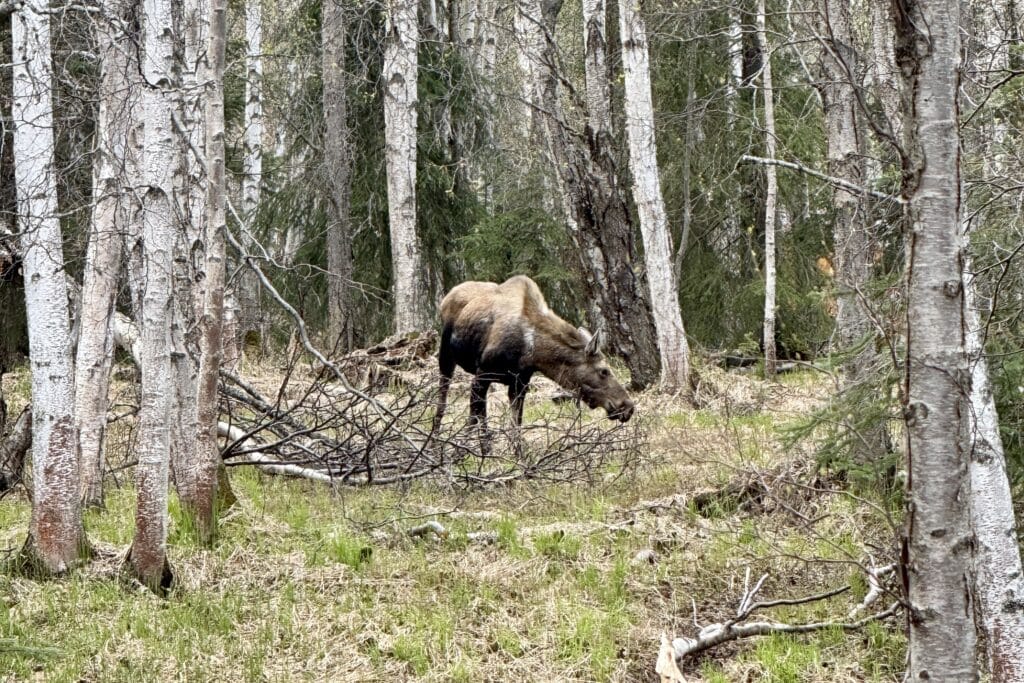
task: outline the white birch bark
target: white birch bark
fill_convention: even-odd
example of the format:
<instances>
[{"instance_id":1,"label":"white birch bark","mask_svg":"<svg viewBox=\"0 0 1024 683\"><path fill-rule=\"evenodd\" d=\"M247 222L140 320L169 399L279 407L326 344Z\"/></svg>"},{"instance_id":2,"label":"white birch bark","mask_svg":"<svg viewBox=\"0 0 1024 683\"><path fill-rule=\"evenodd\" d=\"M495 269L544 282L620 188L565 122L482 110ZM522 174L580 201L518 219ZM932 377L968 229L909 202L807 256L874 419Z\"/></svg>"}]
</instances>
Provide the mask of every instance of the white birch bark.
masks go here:
<instances>
[{"instance_id":1,"label":"white birch bark","mask_svg":"<svg viewBox=\"0 0 1024 683\"><path fill-rule=\"evenodd\" d=\"M776 207L778 190L776 170L772 164L765 168L767 180L765 203L765 256L764 265L765 291L763 325L764 369L766 378L774 378L777 363L775 337L776 291ZM764 118L766 149L766 156L771 159L776 158L776 144L774 110L774 99L771 63L771 52L766 33L765 18L765 0L758 0L757 19L757 36L763 61L762 72L762 88L764 103Z\"/></svg>"},{"instance_id":2,"label":"white birch bark","mask_svg":"<svg viewBox=\"0 0 1024 683\"><path fill-rule=\"evenodd\" d=\"M262 145L264 127L263 118L263 70L262 47L262 0L247 0L245 7L246 64L245 99L243 147L242 205L242 215L252 219L259 205L262 186Z\"/></svg>"},{"instance_id":3,"label":"white birch bark","mask_svg":"<svg viewBox=\"0 0 1024 683\"><path fill-rule=\"evenodd\" d=\"M667 217L661 187L657 159L648 49L645 24L638 7L632 0L619 0L620 31L625 87L625 114L634 197L639 217L644 248L646 271L661 362L661 382L668 390L689 392L689 350L681 315L677 287L673 273L672 254Z\"/></svg>"},{"instance_id":4,"label":"white birch bark","mask_svg":"<svg viewBox=\"0 0 1024 683\"><path fill-rule=\"evenodd\" d=\"M198 424L196 458L191 498L183 501L193 514L201 540L206 543L212 542L216 527L217 473L220 462L218 435L218 381L222 355L225 273L226 186L225 181L224 84L227 0L210 0L209 63L210 88L206 96L205 131L207 174L207 189L205 238L206 252L204 297L199 340L200 357L197 408Z\"/></svg>"},{"instance_id":5,"label":"white birch bark","mask_svg":"<svg viewBox=\"0 0 1024 683\"><path fill-rule=\"evenodd\" d=\"M725 83L724 98L727 124L730 131L735 131L737 122L737 112L739 97L739 90L743 82L743 41L744 27L738 2L730 2L727 7L728 25L726 31L728 67L728 76ZM745 239L740 226L740 218L735 207L730 203L725 209L723 224L720 229L710 236L710 246L721 261L734 271L739 269Z\"/></svg>"},{"instance_id":6,"label":"white birch bark","mask_svg":"<svg viewBox=\"0 0 1024 683\"><path fill-rule=\"evenodd\" d=\"M875 94L881 105L882 111L895 141L900 141L902 137L902 113L900 109L900 95L897 81L899 77L894 55L893 28L889 13L891 4L877 0L869 2L871 25L871 52L872 60L870 71L874 84Z\"/></svg>"},{"instance_id":7,"label":"white birch bark","mask_svg":"<svg viewBox=\"0 0 1024 683\"><path fill-rule=\"evenodd\" d=\"M979 300L974 277L967 277L965 287L966 349L971 372L971 427L970 431L971 517L975 538L974 567L977 624L985 658L985 667L993 682L1024 682L1024 579L1010 485L984 348L986 306ZM961 26L968 25L968 37L973 39L974 49L965 49L965 72L971 83L962 89L967 97L984 97L984 89L1003 76L1009 65L1009 41L1001 25L1010 14L1006 2L972 6L973 19L961 21ZM997 118L979 116L964 126L965 148L981 161L984 176L999 178L1005 174L1002 156L1007 124ZM987 206L965 209L979 225L988 222ZM972 273L970 252L966 250L965 272ZM966 234L969 227L965 219L963 230Z\"/></svg>"},{"instance_id":8,"label":"white birch bark","mask_svg":"<svg viewBox=\"0 0 1024 683\"><path fill-rule=\"evenodd\" d=\"M900 69L904 79L903 106L906 133L903 194L907 199L908 308L905 407L909 488L906 518L905 573L909 605L909 671L909 680L976 681L971 559L974 541L970 523L969 401L966 393L971 380L965 347L964 254L961 230L960 132L958 122L960 77L959 0L923 0L903 7L895 18Z\"/></svg>"},{"instance_id":9,"label":"white birch bark","mask_svg":"<svg viewBox=\"0 0 1024 683\"><path fill-rule=\"evenodd\" d=\"M388 0L384 60L384 90L385 139L392 269L395 333L400 334L426 329L431 326L421 244L417 233L416 196L417 93L418 43L417 2L413 0Z\"/></svg>"},{"instance_id":10,"label":"white birch bark","mask_svg":"<svg viewBox=\"0 0 1024 683\"><path fill-rule=\"evenodd\" d=\"M74 386L69 311L57 201L54 156L51 50L48 2L29 0L12 17L12 103L14 169L32 373L32 412L33 504L26 553L47 572L60 573L75 565L84 542L81 515L77 433L74 427Z\"/></svg>"},{"instance_id":11,"label":"white birch bark","mask_svg":"<svg viewBox=\"0 0 1024 683\"><path fill-rule=\"evenodd\" d=\"M263 19L262 0L245 0L246 68L243 144L240 209L249 226L255 218L261 199L263 184L263 164L264 112L262 35ZM224 322L222 334L223 364L235 368L241 357L239 341L244 333L259 323L259 285L249 272L243 270L232 282L226 285L224 309ZM284 251L279 239L276 235L270 240L278 257ZM250 238L247 227L243 227L244 237Z\"/></svg>"},{"instance_id":12,"label":"white birch bark","mask_svg":"<svg viewBox=\"0 0 1024 683\"><path fill-rule=\"evenodd\" d=\"M824 45L822 60L825 82L821 88L826 127L829 174L858 187L864 187L865 172L863 144L859 136L857 104L851 75L857 73L853 48L853 34L849 3L844 0L829 0L825 3L826 19L825 32L829 39ZM871 324L862 299L871 276L872 262L871 256L872 244L864 216L863 195L839 188L833 188L832 193L835 216L833 225L834 263L837 308L836 316L835 349L846 353L871 332ZM857 355L844 362L844 376L848 383L857 382L867 376L874 354L873 346L868 344ZM869 442L876 443L877 438L869 438Z\"/></svg>"},{"instance_id":13,"label":"white birch bark","mask_svg":"<svg viewBox=\"0 0 1024 683\"><path fill-rule=\"evenodd\" d=\"M173 194L176 183L175 172L178 162L178 139L171 119L181 104L174 80L174 26L171 0L144 0L142 73L145 82L141 99L144 128L142 139L143 158L141 171L144 190L142 201L142 272L140 364L141 368L141 392L136 477L137 501L134 537L128 560L134 574L153 591L167 587L171 578L166 552L172 386L170 324L174 303L172 266L176 227L173 208Z\"/></svg>"},{"instance_id":14,"label":"white birch bark","mask_svg":"<svg viewBox=\"0 0 1024 683\"><path fill-rule=\"evenodd\" d=\"M199 370L201 352L200 329L208 280L205 273L207 244L205 230L208 218L207 195L207 171L191 150L205 148L206 123L205 118L210 77L209 52L210 3L206 0L184 0L181 32L184 40L181 98L184 129L181 133L180 162L184 172L178 182L182 221L178 227L174 261L174 288L171 329L173 387L175 400L172 409L174 417L171 424L171 476L179 497L187 508L192 508L203 487L197 438L200 428L198 412Z\"/></svg>"},{"instance_id":15,"label":"white birch bark","mask_svg":"<svg viewBox=\"0 0 1024 683\"><path fill-rule=\"evenodd\" d=\"M1021 561L1013 503L999 427L999 420L989 379L982 341L984 332L973 280L965 282L966 347L971 375L970 407L971 427L969 434L971 493L971 519L976 542L974 560L976 595L978 602L979 627L984 638L987 667L993 682L1024 682L1024 600L1024 572Z\"/></svg>"},{"instance_id":16,"label":"white birch bark","mask_svg":"<svg viewBox=\"0 0 1024 683\"><path fill-rule=\"evenodd\" d=\"M563 78L557 71L557 46L554 41L561 0L517 0L516 30L530 89L524 93L530 100L538 147L544 145L550 160L548 165L556 174L557 189L570 235L579 258L578 266L590 307L591 318L596 327L607 331L609 352L622 357L629 369L633 386L640 388L657 381L660 376L660 362L648 288L634 268L639 259L634 240L634 228L611 148L610 135L593 135L589 141L573 131L561 107L559 85Z\"/></svg>"},{"instance_id":17,"label":"white birch bark","mask_svg":"<svg viewBox=\"0 0 1024 683\"><path fill-rule=\"evenodd\" d=\"M725 88L725 99L727 114L727 119L731 129L736 124L736 106L739 90L743 77L743 29L741 16L738 5L730 1L728 5L727 51L729 62L729 73Z\"/></svg>"},{"instance_id":18,"label":"white birch bark","mask_svg":"<svg viewBox=\"0 0 1024 683\"><path fill-rule=\"evenodd\" d=\"M102 485L109 384L114 344L114 309L122 260L125 220L131 195L123 190L127 182L126 170L129 166L128 137L135 94L129 81L129 70L137 67L125 33L110 19L101 19L97 24L97 41L102 67L96 133L97 140L93 173L93 206L81 297L80 330L75 367L75 420L79 435L83 503L92 506L103 506ZM117 0L105 3L106 16L119 21L124 21L129 5L125 1Z\"/></svg>"},{"instance_id":19,"label":"white birch bark","mask_svg":"<svg viewBox=\"0 0 1024 683\"><path fill-rule=\"evenodd\" d=\"M545 66L542 61L544 38L540 4L538 0L517 0L513 23L516 40L516 55L519 68L521 127L530 132L530 139L535 139L543 127L537 108L542 101L540 90Z\"/></svg>"}]
</instances>

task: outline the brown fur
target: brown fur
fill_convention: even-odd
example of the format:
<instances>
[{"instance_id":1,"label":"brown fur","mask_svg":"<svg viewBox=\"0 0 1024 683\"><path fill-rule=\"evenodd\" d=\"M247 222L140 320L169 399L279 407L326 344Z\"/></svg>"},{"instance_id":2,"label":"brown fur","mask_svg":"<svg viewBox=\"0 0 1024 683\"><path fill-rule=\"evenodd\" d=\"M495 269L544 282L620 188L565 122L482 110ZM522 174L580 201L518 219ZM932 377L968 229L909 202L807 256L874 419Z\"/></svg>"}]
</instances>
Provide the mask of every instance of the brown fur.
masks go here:
<instances>
[{"instance_id":1,"label":"brown fur","mask_svg":"<svg viewBox=\"0 0 1024 683\"><path fill-rule=\"evenodd\" d=\"M527 386L533 373L540 372L577 395L591 407L603 407L613 419L625 421L631 417L634 406L625 391L613 377L596 346L587 332L576 328L551 311L536 283L526 276L515 276L501 284L485 282L465 282L452 289L442 302L440 311L443 327L439 357L441 376L441 394L435 421L435 429L446 408L448 386L456 364L475 376L471 396L471 421L484 422L486 414L486 392L492 382L507 384L517 423L521 423L523 403Z\"/></svg>"}]
</instances>

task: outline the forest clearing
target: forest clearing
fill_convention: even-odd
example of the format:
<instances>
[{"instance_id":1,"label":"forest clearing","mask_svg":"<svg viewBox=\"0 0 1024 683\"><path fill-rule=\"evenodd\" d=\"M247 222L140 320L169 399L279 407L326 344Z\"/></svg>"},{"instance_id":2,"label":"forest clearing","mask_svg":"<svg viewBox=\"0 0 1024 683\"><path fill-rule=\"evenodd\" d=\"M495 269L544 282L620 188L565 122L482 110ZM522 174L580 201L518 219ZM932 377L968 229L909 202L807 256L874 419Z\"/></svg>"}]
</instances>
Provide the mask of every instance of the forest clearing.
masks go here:
<instances>
[{"instance_id":1,"label":"forest clearing","mask_svg":"<svg viewBox=\"0 0 1024 683\"><path fill-rule=\"evenodd\" d=\"M125 583L119 571L128 544L134 496L129 481L108 492L106 511L89 511L84 521L96 555L83 571L65 581L44 583L0 574L5 609L0 612L0 671L7 680L87 681L216 680L651 681L661 633L694 636L693 616L703 625L731 617L741 597L745 572L767 576L761 598L800 598L849 585L852 589L825 602L765 610L766 616L792 623L844 620L867 593L865 566L888 564L892 557L865 557L865 548L894 534L883 515L816 470L815 458L807 444L783 448L786 429L804 421L829 397L828 375L810 370L786 373L777 384L709 368L703 391L706 407L695 411L681 401L652 394L639 396L635 451L607 464L594 481L453 487L431 477L401 488L353 489L260 473L254 466L229 468L238 503L222 517L217 545L204 550L171 500L170 553L178 583L166 600ZM831 629L808 635L779 635L740 641L690 660L684 667L688 681L899 681L906 654L901 618L890 618L849 633ZM21 494L0 499L0 547L15 548L26 533L30 506ZM554 386L546 382L527 398L527 421L576 411L548 400ZM466 419L468 384L464 381L454 387L453 421ZM409 530L430 520L443 524L445 535L409 536ZM7 397L24 397L26 377L8 377ZM491 397L495 422L507 417L505 396ZM593 411L587 420L612 424Z\"/></svg>"}]
</instances>

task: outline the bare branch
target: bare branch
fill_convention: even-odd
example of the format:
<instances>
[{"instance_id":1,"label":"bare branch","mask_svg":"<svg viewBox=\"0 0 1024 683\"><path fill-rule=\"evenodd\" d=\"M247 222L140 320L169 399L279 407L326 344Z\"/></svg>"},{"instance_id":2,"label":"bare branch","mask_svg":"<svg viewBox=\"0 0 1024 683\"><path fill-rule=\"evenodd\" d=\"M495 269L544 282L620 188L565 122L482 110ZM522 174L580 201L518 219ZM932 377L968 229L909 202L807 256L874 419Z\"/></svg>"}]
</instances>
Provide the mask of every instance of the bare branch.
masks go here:
<instances>
[{"instance_id":1,"label":"bare branch","mask_svg":"<svg viewBox=\"0 0 1024 683\"><path fill-rule=\"evenodd\" d=\"M697 653L726 642L742 638L780 633L807 633L816 631L837 629L846 630L857 630L869 623L887 618L895 614L900 608L900 602L894 602L885 610L853 622L826 621L803 624L791 624L775 622L754 622L739 624L713 624L703 629L696 639L684 638L675 638L672 643L675 656L677 661L686 656Z\"/></svg>"},{"instance_id":2,"label":"bare branch","mask_svg":"<svg viewBox=\"0 0 1024 683\"><path fill-rule=\"evenodd\" d=\"M818 179L851 193L862 194L881 200L901 204L905 201L901 197L861 187L848 181L825 174L798 163L790 162L778 159L772 159L743 154L740 158L740 163L750 163L775 166L797 171Z\"/></svg>"}]
</instances>

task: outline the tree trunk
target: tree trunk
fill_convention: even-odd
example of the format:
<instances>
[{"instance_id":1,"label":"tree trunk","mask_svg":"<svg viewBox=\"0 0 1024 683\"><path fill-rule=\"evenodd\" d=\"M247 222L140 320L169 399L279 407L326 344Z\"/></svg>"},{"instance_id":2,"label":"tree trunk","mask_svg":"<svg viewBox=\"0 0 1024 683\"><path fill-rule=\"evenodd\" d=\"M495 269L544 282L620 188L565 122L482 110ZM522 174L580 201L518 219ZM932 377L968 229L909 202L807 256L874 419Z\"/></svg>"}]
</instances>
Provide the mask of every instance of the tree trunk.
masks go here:
<instances>
[{"instance_id":1,"label":"tree trunk","mask_svg":"<svg viewBox=\"0 0 1024 683\"><path fill-rule=\"evenodd\" d=\"M859 133L854 85L850 80L856 71L849 4L843 0L827 0L825 33L827 39L822 56L824 83L821 89L826 123L829 175L861 187L865 184L864 149ZM871 255L872 245L865 222L863 196L833 186L832 194L835 211L833 226L834 256L833 262L836 286L836 321L835 348L846 353L864 341L871 330L871 324L862 300L871 274ZM858 382L868 374L874 354L873 345L865 344L861 352L848 359L844 365L844 375L847 383Z\"/></svg>"},{"instance_id":2,"label":"tree trunk","mask_svg":"<svg viewBox=\"0 0 1024 683\"><path fill-rule=\"evenodd\" d=\"M142 235L141 328L140 360L142 385L139 413L136 479L137 499L135 534L128 558L130 569L140 581L156 592L169 587L172 577L166 555L172 388L170 325L173 302L173 279L172 266L176 226L173 217L173 195L178 157L177 137L171 120L180 102L174 78L174 29L172 0L145 0L143 28L143 75L145 83L141 99L144 124L142 141L143 159Z\"/></svg>"},{"instance_id":3,"label":"tree trunk","mask_svg":"<svg viewBox=\"0 0 1024 683\"><path fill-rule=\"evenodd\" d=\"M764 267L765 289L763 327L764 369L766 380L775 377L777 360L775 337L776 295L776 207L778 190L776 170L773 165L767 165L765 169L767 180L765 203L765 250ZM757 38L763 58L762 81L766 151L766 156L771 159L776 159L776 142L774 112L774 99L771 64L771 53L767 39L765 23L765 0L758 0L757 23Z\"/></svg>"},{"instance_id":4,"label":"tree trunk","mask_svg":"<svg viewBox=\"0 0 1024 683\"><path fill-rule=\"evenodd\" d=\"M668 223L658 170L646 27L637 5L631 0L619 0L620 32L625 85L625 110L634 193L644 246L646 270L661 362L661 382L671 391L689 392L689 349L681 316L676 280L673 276L672 255Z\"/></svg>"},{"instance_id":5,"label":"tree trunk","mask_svg":"<svg viewBox=\"0 0 1024 683\"><path fill-rule=\"evenodd\" d=\"M252 246L252 227L256 220L263 189L263 167L264 105L262 42L263 15L262 0L245 0L246 69L243 150L243 174L241 178L241 211L246 223L241 227L246 246ZM232 367L240 360L242 352L239 344L255 333L262 344L267 334L265 317L262 310L261 291L257 276L243 267L232 280L225 294L225 320L222 338L224 363ZM270 243L280 242L275 236Z\"/></svg>"},{"instance_id":6,"label":"tree trunk","mask_svg":"<svg viewBox=\"0 0 1024 683\"><path fill-rule=\"evenodd\" d=\"M219 413L218 382L222 356L225 272L225 195L224 82L227 0L211 0L208 58L210 62L209 77L210 88L206 98L205 126L207 175L207 188L205 237L206 253L203 311L200 321L199 347L200 357L197 405L198 432L195 463L190 472L192 483L187 490L189 496L181 501L193 517L201 540L209 544L215 535L217 511L218 470L220 459L217 426Z\"/></svg>"},{"instance_id":7,"label":"tree trunk","mask_svg":"<svg viewBox=\"0 0 1024 683\"><path fill-rule=\"evenodd\" d=\"M977 626L985 657L985 667L993 682L1024 681L1024 582L1011 490L984 348L986 329L982 324L988 307L979 300L976 284L980 277L973 272L969 250L964 269L969 275L965 279L966 350L971 372L969 448L971 483L971 520L975 537L974 564ZM987 96L987 88L996 88L1010 66L1009 41L1005 27L1013 10L1004 1L990 5L969 7L973 16L961 19L961 32L971 43L965 49L964 92L967 97L982 99ZM966 140L961 143L979 163L982 178L1002 178L1007 174L1003 153L1007 131L1005 122L996 117L981 115L970 119L961 129ZM987 202L974 206L969 195L963 192L967 198L964 214L971 216L977 230L996 218L989 215L991 207ZM971 224L965 219L962 229L966 235Z\"/></svg>"},{"instance_id":8,"label":"tree trunk","mask_svg":"<svg viewBox=\"0 0 1024 683\"><path fill-rule=\"evenodd\" d=\"M873 329L866 296L873 269L872 257L878 245L866 218L866 195L833 186L833 260L836 308L836 327L833 339L833 350L845 353L856 351L843 362L843 381L849 389L870 379L877 357L872 333ZM820 88L825 118L829 175L847 182L854 187L864 187L869 176L866 170L867 146L861 131L861 117L852 80L860 73L856 59L850 5L842 0L828 0L825 5L825 20L822 33L826 36L821 58L824 81ZM876 462L889 448L886 426L880 422L856 435L851 455L854 462L865 463Z\"/></svg>"},{"instance_id":9,"label":"tree trunk","mask_svg":"<svg viewBox=\"0 0 1024 683\"><path fill-rule=\"evenodd\" d=\"M903 100L905 147L903 162L903 194L907 199L908 308L905 404L908 468L907 535L904 542L905 571L909 605L909 679L963 681L977 680L970 571L974 541L970 526L969 452L970 407L966 395L971 378L965 348L963 249L960 229L961 191L958 123L960 74L959 0L921 0L896 8L896 53L904 80Z\"/></svg>"},{"instance_id":10,"label":"tree trunk","mask_svg":"<svg viewBox=\"0 0 1024 683\"><path fill-rule=\"evenodd\" d=\"M198 412L198 396L200 349L199 323L203 311L206 283L206 254L205 227L208 209L205 188L209 180L203 165L190 150L205 148L205 109L208 96L207 89L210 72L208 61L209 7L207 0L185 0L180 28L184 39L184 63L181 71L182 87L179 92L182 106L181 120L184 127L180 132L180 152L176 160L184 170L176 179L176 198L181 204L174 258L174 277L171 316L171 359L174 399L172 404L170 473L179 497L188 510L200 495L199 459L197 436L200 431Z\"/></svg>"},{"instance_id":11,"label":"tree trunk","mask_svg":"<svg viewBox=\"0 0 1024 683\"><path fill-rule=\"evenodd\" d=\"M90 506L103 506L103 471L109 383L113 356L113 317L123 252L123 233L131 199L124 187L129 184L126 171L130 165L127 141L133 104L137 97L127 75L137 66L132 57L127 34L107 19L97 22L97 39L102 65L96 136L97 141L93 173L93 208L81 296L80 329L75 367L75 420L79 435L83 504ZM122 0L107 3L105 8L110 17L129 22L130 5Z\"/></svg>"},{"instance_id":12,"label":"tree trunk","mask_svg":"<svg viewBox=\"0 0 1024 683\"><path fill-rule=\"evenodd\" d=\"M743 34L744 30L741 8L742 2L728 3L727 50L729 69L724 96L727 122L730 132L735 131L737 123L737 113L740 89L743 84L744 64ZM733 272L738 272L741 266L743 246L746 241L741 228L741 219L735 202L731 202L725 208L725 215L722 227L712 236L710 245L718 258Z\"/></svg>"},{"instance_id":13,"label":"tree trunk","mask_svg":"<svg viewBox=\"0 0 1024 683\"><path fill-rule=\"evenodd\" d=\"M870 3L871 37L871 49L872 63L870 71L874 81L875 94L881 105L882 111L894 141L900 141L902 137L902 113L900 109L900 93L897 81L898 75L894 57L893 36L893 27L890 15L890 3L876 0Z\"/></svg>"},{"instance_id":14,"label":"tree trunk","mask_svg":"<svg viewBox=\"0 0 1024 683\"><path fill-rule=\"evenodd\" d=\"M329 194L327 235L328 291L328 333L330 346L337 351L349 351L354 347L353 303L349 294L353 283L352 232L350 205L352 158L352 143L347 117L347 83L345 67L346 27L345 9L340 0L325 0L322 6L322 72L324 117L325 121L324 178ZM413 211L413 226L415 229L415 211Z\"/></svg>"},{"instance_id":15,"label":"tree trunk","mask_svg":"<svg viewBox=\"0 0 1024 683\"><path fill-rule=\"evenodd\" d=\"M252 220L259 206L262 186L263 108L262 14L261 0L248 0L245 5L246 65L244 128L243 145L243 167L241 205L242 215Z\"/></svg>"},{"instance_id":16,"label":"tree trunk","mask_svg":"<svg viewBox=\"0 0 1024 683\"><path fill-rule=\"evenodd\" d=\"M540 50L528 54L537 106L546 134L546 139L558 176L561 194L569 215L569 231L579 255L579 267L587 301L596 302L600 315L599 326L605 326L612 353L623 358L630 371L634 388L642 388L657 380L660 372L658 351L650 303L635 266L639 261L629 209L618 181L613 152L608 135L578 135L567 123L560 107L554 42L555 24L562 5L561 0L523 0L519 6L520 22L525 26L537 26Z\"/></svg>"},{"instance_id":17,"label":"tree trunk","mask_svg":"<svg viewBox=\"0 0 1024 683\"><path fill-rule=\"evenodd\" d=\"M14 168L32 373L32 401L33 507L26 549L27 558L45 572L60 573L75 565L85 541L81 518L78 437L74 422L74 376L68 303L55 182L51 57L48 3L30 0L12 18L12 103Z\"/></svg>"},{"instance_id":18,"label":"tree trunk","mask_svg":"<svg viewBox=\"0 0 1024 683\"><path fill-rule=\"evenodd\" d=\"M976 594L978 602L979 628L983 636L988 670L994 682L1024 681L1024 581L1012 498L995 404L988 376L988 369L983 347L983 334L973 277L965 280L966 348L971 370L970 415L972 423L969 433L971 492L971 519L976 541L974 563Z\"/></svg>"},{"instance_id":19,"label":"tree trunk","mask_svg":"<svg viewBox=\"0 0 1024 683\"><path fill-rule=\"evenodd\" d=\"M607 59L606 9L604 0L583 0L584 42L586 101L591 135L595 136L611 134L610 93Z\"/></svg>"},{"instance_id":20,"label":"tree trunk","mask_svg":"<svg viewBox=\"0 0 1024 683\"><path fill-rule=\"evenodd\" d=\"M697 126L695 113L696 101L696 90L693 68L687 73L687 90L685 120L686 129L682 153L681 167L681 188L682 212L680 234L673 261L673 276L678 286L682 272L682 265L688 246L692 223L692 209L693 203L691 195L692 156L695 146L695 131ZM695 49L691 49L691 55L695 54Z\"/></svg>"},{"instance_id":21,"label":"tree trunk","mask_svg":"<svg viewBox=\"0 0 1024 683\"><path fill-rule=\"evenodd\" d=\"M418 42L417 3L413 0L388 0L384 63L383 67L386 159L391 246L395 333L399 335L432 327L430 316L422 249L417 232L416 193L417 133L417 96Z\"/></svg>"}]
</instances>

